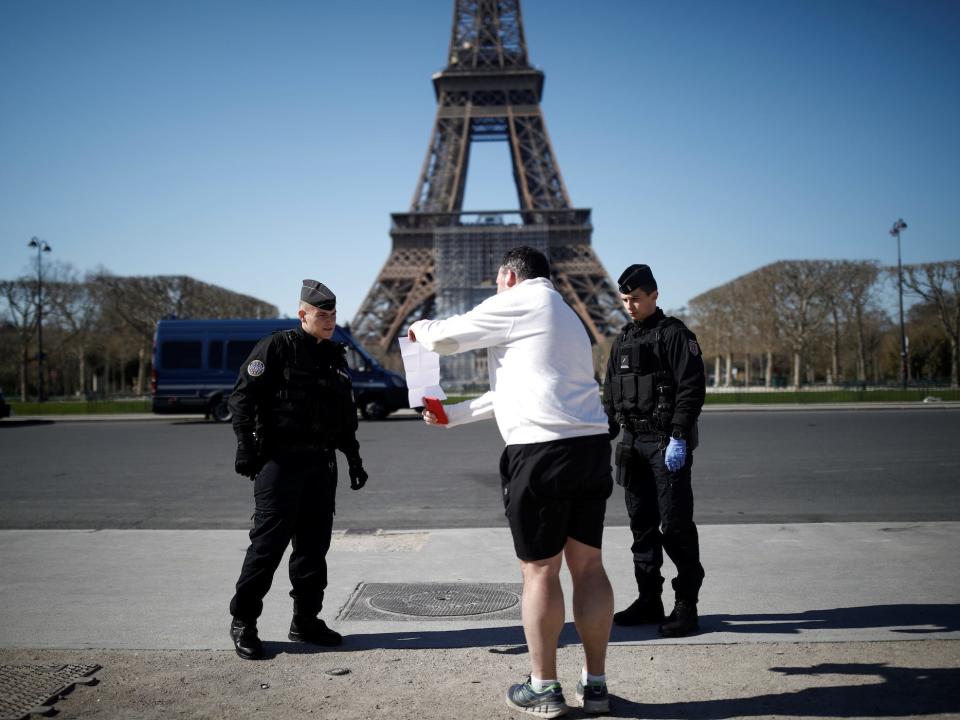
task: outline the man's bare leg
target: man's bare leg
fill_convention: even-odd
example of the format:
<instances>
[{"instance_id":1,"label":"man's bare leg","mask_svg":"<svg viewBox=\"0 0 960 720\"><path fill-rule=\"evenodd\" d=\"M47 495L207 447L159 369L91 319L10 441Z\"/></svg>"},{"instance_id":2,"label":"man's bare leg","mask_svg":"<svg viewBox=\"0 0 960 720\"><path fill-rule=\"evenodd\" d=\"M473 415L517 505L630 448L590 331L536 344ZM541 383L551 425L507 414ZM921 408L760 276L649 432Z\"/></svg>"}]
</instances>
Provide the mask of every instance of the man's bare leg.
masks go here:
<instances>
[{"instance_id":1,"label":"man's bare leg","mask_svg":"<svg viewBox=\"0 0 960 720\"><path fill-rule=\"evenodd\" d=\"M533 676L542 679L557 679L556 661L558 640L563 627L565 614L564 600L559 578L562 556L562 552L550 558L537 561L520 561L523 578L522 617L525 635L531 658L531 671Z\"/></svg>"},{"instance_id":2,"label":"man's bare leg","mask_svg":"<svg viewBox=\"0 0 960 720\"><path fill-rule=\"evenodd\" d=\"M573 582L573 609L575 625L584 647L587 672L592 675L605 675L605 658L611 631L614 602L612 588L602 562L601 550L569 538L563 551Z\"/></svg>"}]
</instances>

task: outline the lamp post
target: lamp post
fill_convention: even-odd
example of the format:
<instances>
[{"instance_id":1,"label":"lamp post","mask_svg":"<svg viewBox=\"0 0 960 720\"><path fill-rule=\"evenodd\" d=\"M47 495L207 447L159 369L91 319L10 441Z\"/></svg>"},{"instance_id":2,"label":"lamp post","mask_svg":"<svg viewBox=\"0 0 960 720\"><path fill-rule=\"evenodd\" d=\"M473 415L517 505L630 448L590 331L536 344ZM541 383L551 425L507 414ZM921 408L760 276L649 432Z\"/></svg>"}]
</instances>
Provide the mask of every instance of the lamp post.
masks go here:
<instances>
[{"instance_id":1,"label":"lamp post","mask_svg":"<svg viewBox=\"0 0 960 720\"><path fill-rule=\"evenodd\" d=\"M43 402L45 398L43 383L44 376L43 371L43 365L44 357L42 339L42 311L43 307L42 286L42 253L52 251L48 243L34 236L28 243L28 247L37 249L37 271L38 275L37 296L37 336L38 340L37 361L37 396L38 402Z\"/></svg>"},{"instance_id":2,"label":"lamp post","mask_svg":"<svg viewBox=\"0 0 960 720\"><path fill-rule=\"evenodd\" d=\"M907 225L902 218L898 218L893 225L889 233L897 239L898 268L899 308L899 315L901 343L901 358L900 371L902 388L906 391L907 385L907 355L903 303L903 273L902 269L900 235L903 230L907 229Z\"/></svg>"}]
</instances>

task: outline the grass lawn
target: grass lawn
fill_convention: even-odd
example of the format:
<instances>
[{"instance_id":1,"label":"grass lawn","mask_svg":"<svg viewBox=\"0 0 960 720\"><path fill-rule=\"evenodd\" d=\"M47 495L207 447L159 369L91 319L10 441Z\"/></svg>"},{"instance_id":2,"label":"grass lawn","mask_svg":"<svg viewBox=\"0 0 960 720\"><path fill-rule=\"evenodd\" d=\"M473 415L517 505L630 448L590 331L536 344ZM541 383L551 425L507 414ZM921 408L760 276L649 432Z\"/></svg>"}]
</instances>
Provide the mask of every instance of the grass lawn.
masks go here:
<instances>
[{"instance_id":1,"label":"grass lawn","mask_svg":"<svg viewBox=\"0 0 960 720\"><path fill-rule=\"evenodd\" d=\"M919 402L930 395L945 401L950 400L960 400L960 389L883 389L881 390L844 390L757 392L707 393L705 404L784 404L866 402Z\"/></svg>"}]
</instances>

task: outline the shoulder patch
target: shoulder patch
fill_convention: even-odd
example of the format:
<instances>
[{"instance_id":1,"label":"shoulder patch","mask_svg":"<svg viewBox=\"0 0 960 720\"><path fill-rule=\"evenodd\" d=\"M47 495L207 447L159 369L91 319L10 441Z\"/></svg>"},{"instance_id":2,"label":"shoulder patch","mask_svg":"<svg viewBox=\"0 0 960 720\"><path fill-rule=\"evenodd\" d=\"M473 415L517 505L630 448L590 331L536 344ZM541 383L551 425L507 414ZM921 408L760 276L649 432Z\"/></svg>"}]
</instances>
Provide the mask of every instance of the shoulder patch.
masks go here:
<instances>
[{"instance_id":1,"label":"shoulder patch","mask_svg":"<svg viewBox=\"0 0 960 720\"><path fill-rule=\"evenodd\" d=\"M688 342L688 347L691 354L695 357L700 355L700 349L698 344L695 340L691 339Z\"/></svg>"},{"instance_id":2,"label":"shoulder patch","mask_svg":"<svg viewBox=\"0 0 960 720\"><path fill-rule=\"evenodd\" d=\"M247 369L247 373L252 377L257 377L263 374L265 370L265 364L260 360L253 360L248 364Z\"/></svg>"}]
</instances>

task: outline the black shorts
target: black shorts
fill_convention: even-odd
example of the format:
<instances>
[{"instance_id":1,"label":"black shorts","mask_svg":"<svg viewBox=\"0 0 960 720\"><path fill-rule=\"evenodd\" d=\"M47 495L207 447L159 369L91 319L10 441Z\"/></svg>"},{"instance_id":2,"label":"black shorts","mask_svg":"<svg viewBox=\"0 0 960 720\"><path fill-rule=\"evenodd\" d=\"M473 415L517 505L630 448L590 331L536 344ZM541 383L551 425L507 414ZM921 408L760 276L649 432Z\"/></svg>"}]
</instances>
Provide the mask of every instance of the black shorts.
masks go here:
<instances>
[{"instance_id":1,"label":"black shorts","mask_svg":"<svg viewBox=\"0 0 960 720\"><path fill-rule=\"evenodd\" d=\"M569 537L596 548L601 548L606 501L612 492L611 457L610 441L606 433L531 444L507 445L499 462L504 504L518 558L527 561L543 560L560 553Z\"/></svg>"}]
</instances>

